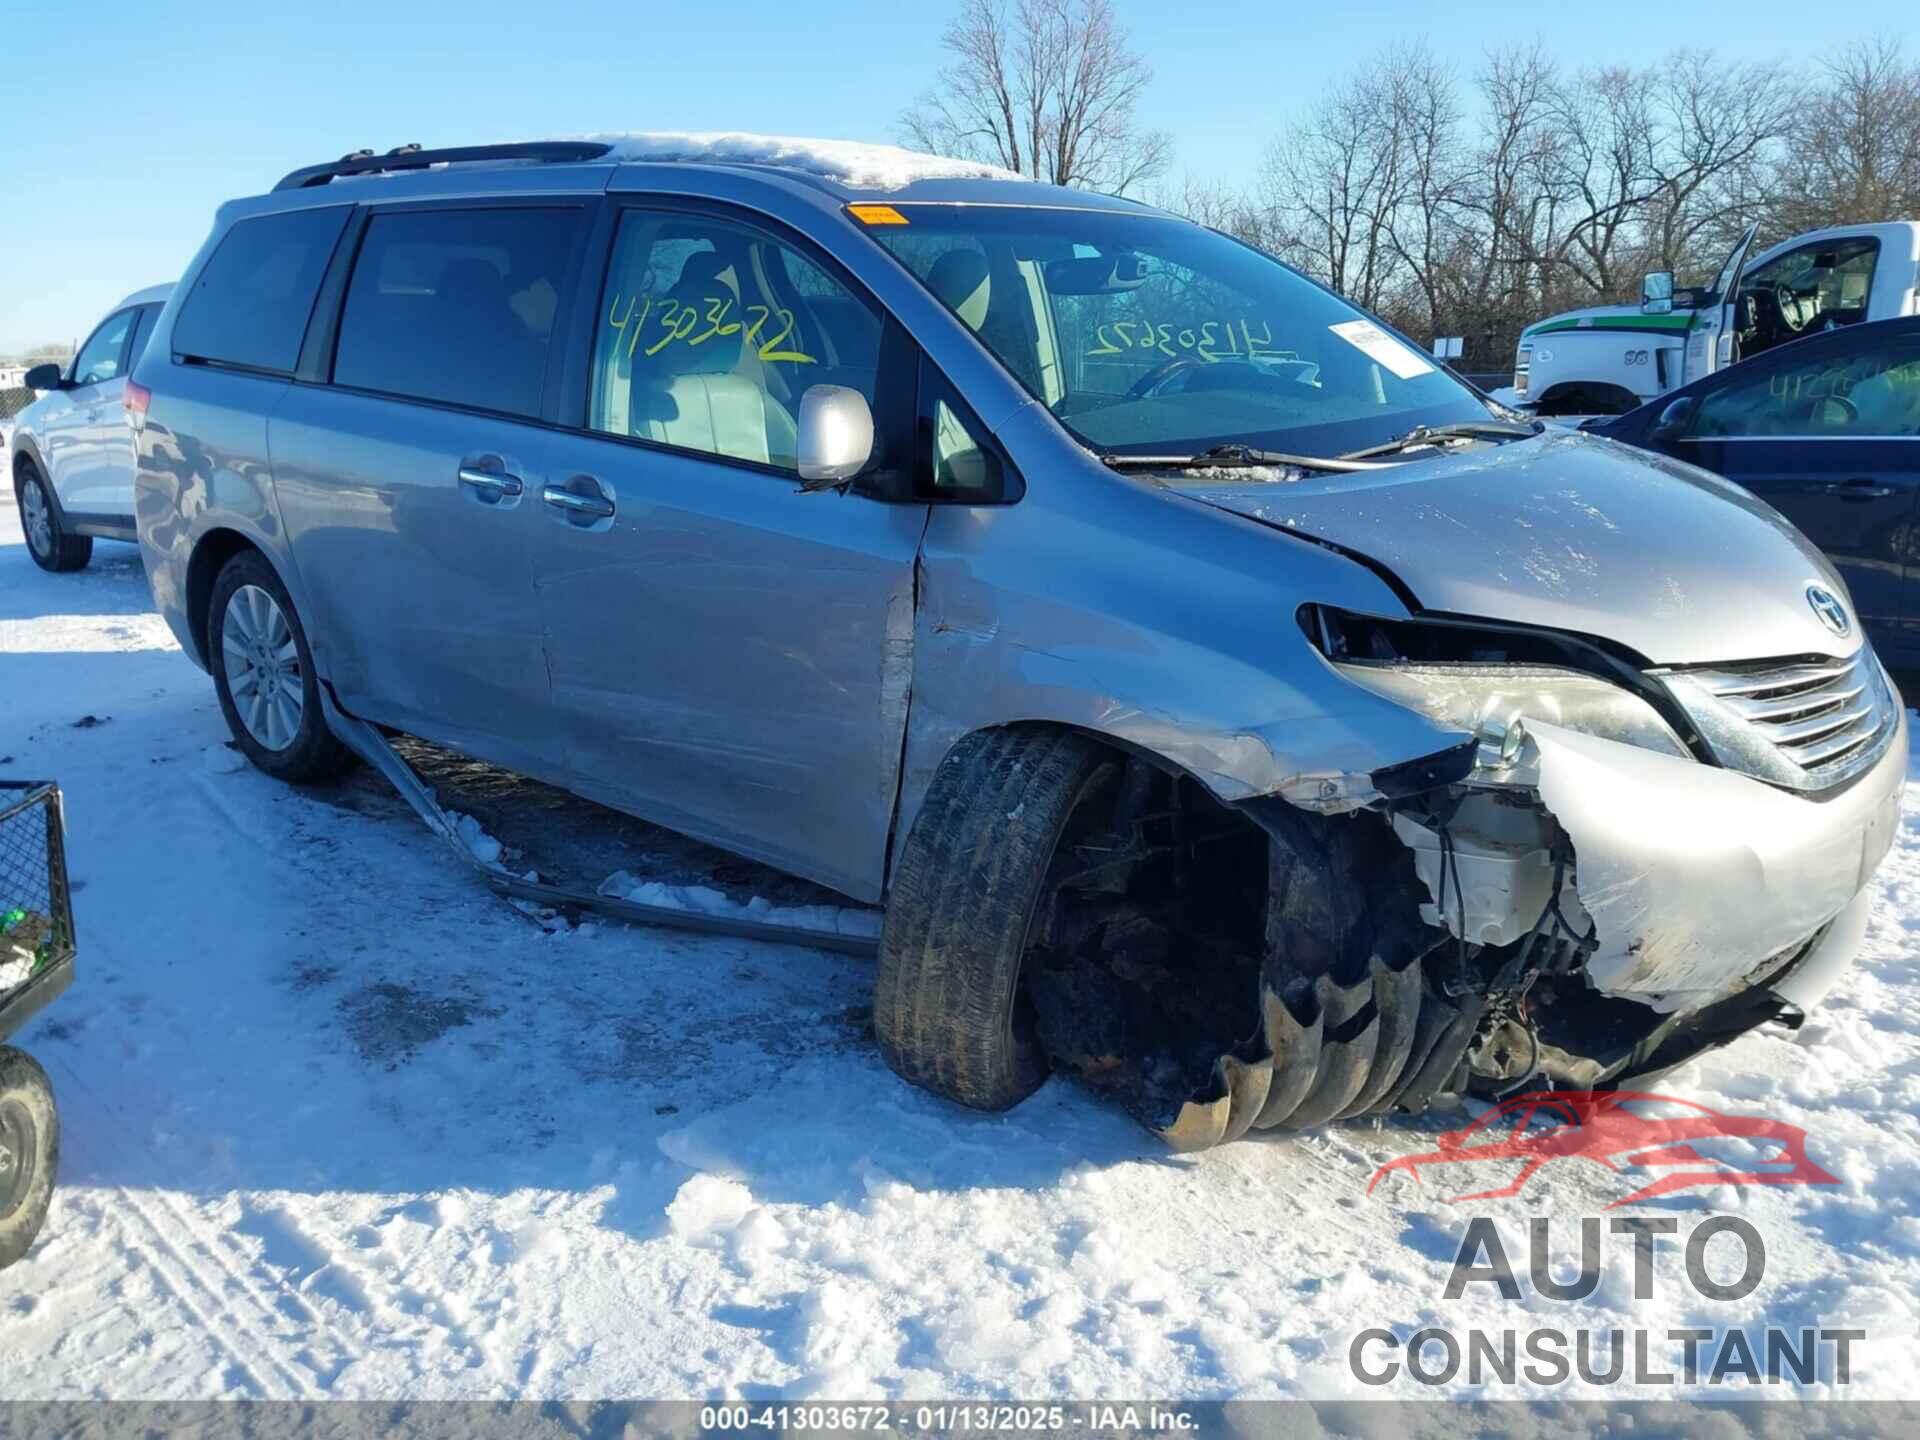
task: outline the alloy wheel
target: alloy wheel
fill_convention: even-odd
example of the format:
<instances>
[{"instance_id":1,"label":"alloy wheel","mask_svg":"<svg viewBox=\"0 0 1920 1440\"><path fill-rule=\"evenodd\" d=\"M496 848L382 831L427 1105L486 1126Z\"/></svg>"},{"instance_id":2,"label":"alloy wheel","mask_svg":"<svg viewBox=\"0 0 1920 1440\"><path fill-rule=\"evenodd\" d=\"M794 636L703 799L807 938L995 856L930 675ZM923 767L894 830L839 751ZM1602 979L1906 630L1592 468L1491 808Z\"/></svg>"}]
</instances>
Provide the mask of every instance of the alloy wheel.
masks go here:
<instances>
[{"instance_id":1,"label":"alloy wheel","mask_svg":"<svg viewBox=\"0 0 1920 1440\"><path fill-rule=\"evenodd\" d=\"M271 593L257 585L242 585L228 599L222 626L223 665L233 706L251 737L268 750L277 751L290 748L299 733L304 709L304 681L298 649L289 620Z\"/></svg>"},{"instance_id":2,"label":"alloy wheel","mask_svg":"<svg viewBox=\"0 0 1920 1440\"><path fill-rule=\"evenodd\" d=\"M52 515L41 483L36 476L30 475L24 481L21 490L24 526L28 542L36 555L44 559L52 555L54 544Z\"/></svg>"}]
</instances>

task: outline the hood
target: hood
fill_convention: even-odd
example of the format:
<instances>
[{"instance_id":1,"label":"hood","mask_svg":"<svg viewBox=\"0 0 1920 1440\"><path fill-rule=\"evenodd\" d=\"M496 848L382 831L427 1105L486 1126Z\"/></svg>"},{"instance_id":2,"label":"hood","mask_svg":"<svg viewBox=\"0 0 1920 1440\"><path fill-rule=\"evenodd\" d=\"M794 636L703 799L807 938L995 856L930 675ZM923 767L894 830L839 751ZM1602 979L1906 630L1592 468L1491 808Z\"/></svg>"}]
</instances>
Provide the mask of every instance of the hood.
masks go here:
<instances>
[{"instance_id":1,"label":"hood","mask_svg":"<svg viewBox=\"0 0 1920 1440\"><path fill-rule=\"evenodd\" d=\"M1861 643L1857 619L1842 638L1823 625L1806 597L1810 583L1847 594L1831 564L1778 513L1731 484L1696 468L1602 438L1551 429L1541 436L1362 474L1271 480L1166 482L1181 494L1361 556L1396 577L1421 610L1532 625L1611 639L1658 665L1717 663L1813 654L1850 656Z\"/></svg>"},{"instance_id":2,"label":"hood","mask_svg":"<svg viewBox=\"0 0 1920 1440\"><path fill-rule=\"evenodd\" d=\"M1637 305L1604 305L1568 311L1544 319L1526 328L1520 337L1524 342L1559 332L1592 329L1610 330L1685 331L1691 327L1694 311L1679 308L1665 314L1647 314Z\"/></svg>"}]
</instances>

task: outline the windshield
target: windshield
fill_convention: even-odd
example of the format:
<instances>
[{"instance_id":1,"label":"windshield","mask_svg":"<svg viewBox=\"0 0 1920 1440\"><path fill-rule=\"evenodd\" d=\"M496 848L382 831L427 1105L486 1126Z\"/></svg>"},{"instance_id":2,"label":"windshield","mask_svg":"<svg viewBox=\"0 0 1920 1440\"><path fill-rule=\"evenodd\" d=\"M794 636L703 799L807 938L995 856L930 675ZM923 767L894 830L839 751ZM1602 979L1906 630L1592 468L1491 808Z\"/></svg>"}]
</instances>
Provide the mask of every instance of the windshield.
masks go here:
<instances>
[{"instance_id":1,"label":"windshield","mask_svg":"<svg viewBox=\"0 0 1920 1440\"><path fill-rule=\"evenodd\" d=\"M1025 387L1089 447L1109 455L1193 454L1226 444L1330 457L1394 439L1416 426L1484 422L1491 412L1465 385L1344 301L1271 258L1196 224L1144 213L942 204L899 204L905 222L870 226L869 232L967 325Z\"/></svg>"}]
</instances>

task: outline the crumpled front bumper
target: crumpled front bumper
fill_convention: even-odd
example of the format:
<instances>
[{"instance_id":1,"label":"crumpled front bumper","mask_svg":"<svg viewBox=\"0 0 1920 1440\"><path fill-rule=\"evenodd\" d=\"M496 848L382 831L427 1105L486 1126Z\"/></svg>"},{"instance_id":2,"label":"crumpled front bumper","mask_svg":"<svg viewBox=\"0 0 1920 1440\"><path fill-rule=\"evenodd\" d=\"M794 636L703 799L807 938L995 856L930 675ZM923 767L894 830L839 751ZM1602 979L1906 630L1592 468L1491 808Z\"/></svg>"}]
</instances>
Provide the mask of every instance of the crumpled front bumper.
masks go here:
<instances>
[{"instance_id":1,"label":"crumpled front bumper","mask_svg":"<svg viewBox=\"0 0 1920 1440\"><path fill-rule=\"evenodd\" d=\"M1538 796L1572 841L1578 899L1595 926L1596 944L1587 969L1595 988L1666 1013L1697 1008L1755 985L1843 913L1849 918L1800 963L1803 970L1817 958L1830 983L1847 960L1836 960L1830 944L1844 928L1857 946L1865 912L1854 904L1895 838L1908 762L1907 719L1903 709L1884 756L1854 783L1824 800L1796 795L1724 769L1531 721L1527 730L1538 753Z\"/></svg>"}]
</instances>

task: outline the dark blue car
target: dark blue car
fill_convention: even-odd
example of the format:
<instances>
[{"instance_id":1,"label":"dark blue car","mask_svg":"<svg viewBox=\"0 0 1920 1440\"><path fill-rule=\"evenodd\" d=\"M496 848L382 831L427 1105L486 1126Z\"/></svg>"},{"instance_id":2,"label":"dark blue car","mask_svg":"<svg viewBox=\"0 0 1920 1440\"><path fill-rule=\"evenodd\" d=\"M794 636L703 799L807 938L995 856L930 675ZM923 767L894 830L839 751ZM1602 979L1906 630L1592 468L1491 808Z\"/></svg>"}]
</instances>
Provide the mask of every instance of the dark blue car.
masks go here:
<instances>
[{"instance_id":1,"label":"dark blue car","mask_svg":"<svg viewBox=\"0 0 1920 1440\"><path fill-rule=\"evenodd\" d=\"M1831 558L1847 580L1857 612L1886 664L1920 667L1920 539L1915 497L1920 496L1920 317L1905 317L1815 334L1701 379L1622 415L1588 422L1587 431L1667 454L1724 476L1772 504Z\"/></svg>"}]
</instances>

